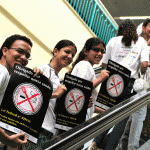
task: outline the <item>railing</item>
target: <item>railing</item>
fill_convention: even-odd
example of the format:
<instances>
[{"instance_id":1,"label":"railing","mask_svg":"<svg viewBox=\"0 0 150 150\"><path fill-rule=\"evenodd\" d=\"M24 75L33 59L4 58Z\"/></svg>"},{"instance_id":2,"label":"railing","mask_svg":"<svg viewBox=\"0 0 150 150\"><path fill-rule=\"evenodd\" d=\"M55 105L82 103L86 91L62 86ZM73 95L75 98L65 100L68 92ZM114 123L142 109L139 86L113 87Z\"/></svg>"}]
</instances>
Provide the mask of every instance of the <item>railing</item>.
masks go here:
<instances>
[{"instance_id":1,"label":"railing","mask_svg":"<svg viewBox=\"0 0 150 150\"><path fill-rule=\"evenodd\" d=\"M118 25L108 12L106 11L102 5L99 0L66 0L74 9L79 15L82 19L89 27L95 34L98 37L102 39L105 43L106 44L108 43L109 39L115 36L116 36L117 32Z\"/></svg>"},{"instance_id":2,"label":"railing","mask_svg":"<svg viewBox=\"0 0 150 150\"><path fill-rule=\"evenodd\" d=\"M98 135L108 129L122 120L140 108L150 103L150 89L143 91L128 99L112 108L109 109L99 115L96 116L72 129L65 133L60 135L54 139L48 144L50 145L44 148L47 150L72 150L76 149L82 145Z\"/></svg>"}]
</instances>

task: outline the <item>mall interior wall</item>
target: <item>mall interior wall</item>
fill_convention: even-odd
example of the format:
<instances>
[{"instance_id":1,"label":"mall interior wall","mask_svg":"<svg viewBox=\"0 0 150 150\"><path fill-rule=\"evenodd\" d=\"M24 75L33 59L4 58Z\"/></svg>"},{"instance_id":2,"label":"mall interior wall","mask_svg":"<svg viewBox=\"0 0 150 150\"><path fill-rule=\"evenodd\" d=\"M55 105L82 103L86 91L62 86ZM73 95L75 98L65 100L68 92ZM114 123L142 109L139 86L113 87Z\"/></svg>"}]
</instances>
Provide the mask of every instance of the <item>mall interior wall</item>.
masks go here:
<instances>
[{"instance_id":1,"label":"mall interior wall","mask_svg":"<svg viewBox=\"0 0 150 150\"><path fill-rule=\"evenodd\" d=\"M95 36L95 35L80 18L76 12L63 0L7 0L0 0L0 34L1 32L0 41L0 47L5 39L9 36L14 34L18 34L25 35L31 39L33 43L32 53L31 51L32 60L29 62L28 67L32 68L42 63L48 63L52 57L51 52L58 41L64 39L68 39L72 41L76 44L79 53L82 48L86 40L91 37ZM67 67L60 72L60 78L63 78L64 74L68 71Z\"/></svg>"}]
</instances>

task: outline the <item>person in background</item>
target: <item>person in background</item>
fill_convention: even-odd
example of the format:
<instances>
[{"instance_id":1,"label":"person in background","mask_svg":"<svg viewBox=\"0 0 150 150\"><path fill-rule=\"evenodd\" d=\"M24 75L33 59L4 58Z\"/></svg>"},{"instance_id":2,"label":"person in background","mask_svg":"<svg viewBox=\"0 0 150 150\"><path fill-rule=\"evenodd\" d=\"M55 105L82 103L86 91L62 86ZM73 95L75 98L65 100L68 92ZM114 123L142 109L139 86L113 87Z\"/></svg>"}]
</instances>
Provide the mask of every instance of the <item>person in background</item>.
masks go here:
<instances>
[{"instance_id":1,"label":"person in background","mask_svg":"<svg viewBox=\"0 0 150 150\"><path fill-rule=\"evenodd\" d=\"M7 38L2 45L0 51L0 104L1 104L5 91L9 81L11 75L12 75L14 68L14 64L16 63L22 66L26 66L28 63L28 62L30 59L32 44L31 40L28 38L27 37L15 34ZM9 135L1 128L0 129L0 139L1 143L5 144L5 149L8 145L8 147L16 148L21 146L26 143L27 143L27 138L25 137L25 133L24 133ZM36 75L40 72L37 68L35 76ZM23 141L22 139L21 141L20 137L24 137Z\"/></svg>"},{"instance_id":2,"label":"person in background","mask_svg":"<svg viewBox=\"0 0 150 150\"><path fill-rule=\"evenodd\" d=\"M118 33L117 37L113 37L108 43L106 49L106 53L103 58L102 61L102 67L103 67L107 68L107 64L109 59L110 59L129 69L131 73L130 79L127 87L123 94L124 94L124 96L123 100L128 98L134 95L136 93L131 89L133 89L133 85L136 78L138 78L138 70L140 70L141 74L145 74L146 72L149 60L149 52L148 47L145 41L142 37L138 37L137 33L136 32L136 28L133 21L129 20L124 20L119 26ZM114 150L116 147L121 137L121 136L124 132L125 127L129 117L127 117L116 125L115 126L113 130L110 134L110 136L106 145L105 150Z\"/></svg>"},{"instance_id":3,"label":"person in background","mask_svg":"<svg viewBox=\"0 0 150 150\"><path fill-rule=\"evenodd\" d=\"M127 128L131 129L130 130L130 131L128 143L128 148L129 150L132 149L138 149L139 147L140 136L142 132L143 122L145 119L147 111L147 105L141 108L137 111L133 113L130 117L129 121L128 119ZM149 31L149 27L150 19L148 19L143 23L139 25L141 26L142 24L141 30L142 28L142 34L141 32L140 36L144 37L144 38L147 43L148 46L150 43L149 37L150 37ZM148 67L145 74L147 82L149 82L148 84L150 85L150 74L149 74L150 72L149 67ZM119 144L123 143L122 140L125 136L123 135L119 143ZM130 124L129 126L129 122L131 122ZM145 140L145 136L144 134L144 138ZM119 148L119 145L118 146Z\"/></svg>"},{"instance_id":4,"label":"person in background","mask_svg":"<svg viewBox=\"0 0 150 150\"><path fill-rule=\"evenodd\" d=\"M54 110L56 102L56 98L58 98L67 90L65 86L60 84L60 80L58 74L64 67L66 67L72 62L75 55L77 51L76 45L71 41L69 40L60 40L55 46L53 50L53 56L49 64L42 64L34 68L35 69L40 69L47 78L52 82L53 88L53 93L51 99L50 99L48 108L42 125L42 129L38 138L38 143L36 144L34 144L30 142L26 143L23 148L25 150L33 150L31 149L38 150L45 149L45 148L49 143L49 142L52 138L57 136L57 132L59 132L54 128L55 124L56 118Z\"/></svg>"},{"instance_id":5,"label":"person in background","mask_svg":"<svg viewBox=\"0 0 150 150\"><path fill-rule=\"evenodd\" d=\"M149 84L150 86L150 18L148 18L142 23L142 27L141 24L139 27L138 25L137 31L138 29L142 31L140 35L141 36L144 38L147 43L147 44L149 48L149 62L148 67L146 73L146 75L148 79ZM150 118L149 120L150 116L149 117L150 113L150 104L148 104L147 107L147 113L143 126L143 130L141 134L141 138L146 142L149 138L150 140L150 129L149 131L150 123Z\"/></svg>"}]
</instances>

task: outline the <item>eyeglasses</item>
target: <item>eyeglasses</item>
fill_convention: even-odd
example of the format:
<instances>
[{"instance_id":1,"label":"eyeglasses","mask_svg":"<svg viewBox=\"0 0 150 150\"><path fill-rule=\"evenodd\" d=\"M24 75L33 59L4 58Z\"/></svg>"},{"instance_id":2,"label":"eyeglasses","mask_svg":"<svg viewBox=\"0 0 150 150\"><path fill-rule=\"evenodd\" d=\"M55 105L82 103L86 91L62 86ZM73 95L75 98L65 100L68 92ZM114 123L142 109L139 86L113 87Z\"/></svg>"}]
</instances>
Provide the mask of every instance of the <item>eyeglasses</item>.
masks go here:
<instances>
[{"instance_id":1,"label":"eyeglasses","mask_svg":"<svg viewBox=\"0 0 150 150\"><path fill-rule=\"evenodd\" d=\"M99 51L103 54L107 53L106 52L105 49L95 48L97 47L91 49L95 51L95 52L99 52Z\"/></svg>"},{"instance_id":2,"label":"eyeglasses","mask_svg":"<svg viewBox=\"0 0 150 150\"><path fill-rule=\"evenodd\" d=\"M29 53L25 52L26 51L21 48L11 48L9 49L13 49L19 53L19 54L24 55L26 56L27 60L31 60L31 57Z\"/></svg>"}]
</instances>

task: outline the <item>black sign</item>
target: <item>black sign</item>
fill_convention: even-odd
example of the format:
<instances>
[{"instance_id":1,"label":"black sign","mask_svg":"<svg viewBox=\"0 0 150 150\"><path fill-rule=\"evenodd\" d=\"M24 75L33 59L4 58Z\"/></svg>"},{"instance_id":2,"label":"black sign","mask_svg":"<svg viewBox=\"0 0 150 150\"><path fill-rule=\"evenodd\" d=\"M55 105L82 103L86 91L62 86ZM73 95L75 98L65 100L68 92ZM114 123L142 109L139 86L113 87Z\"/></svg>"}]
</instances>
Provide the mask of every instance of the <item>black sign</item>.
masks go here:
<instances>
[{"instance_id":1,"label":"black sign","mask_svg":"<svg viewBox=\"0 0 150 150\"><path fill-rule=\"evenodd\" d=\"M43 122L45 115L49 102L49 100L52 94L52 86L48 79L43 75L41 74L35 77L34 78L34 73L31 69L24 67L19 66L21 65L15 65L14 72L14 73L11 77L2 101L2 103L0 107L0 126L8 130L9 131L16 133L24 132L28 133L26 135L29 140L35 143L37 142L37 138Z\"/></svg>"},{"instance_id":2,"label":"black sign","mask_svg":"<svg viewBox=\"0 0 150 150\"><path fill-rule=\"evenodd\" d=\"M68 74L66 74L64 79L64 83L67 88L67 92L64 93L61 98L57 99L56 106L57 106L55 110L56 110L56 123L55 127L60 129L67 130L68 130L84 122L85 121L88 105L92 90L93 84L92 82L88 81L78 77Z\"/></svg>"},{"instance_id":3,"label":"black sign","mask_svg":"<svg viewBox=\"0 0 150 150\"><path fill-rule=\"evenodd\" d=\"M110 71L109 78L105 80L102 84L96 101L96 105L104 109L109 109L109 108L114 106L122 101L123 97L123 93L124 93L126 86L127 88L128 81L130 77L131 71L119 64L111 60L108 61L107 70Z\"/></svg>"}]
</instances>

